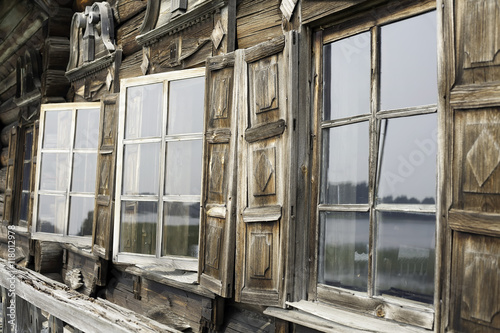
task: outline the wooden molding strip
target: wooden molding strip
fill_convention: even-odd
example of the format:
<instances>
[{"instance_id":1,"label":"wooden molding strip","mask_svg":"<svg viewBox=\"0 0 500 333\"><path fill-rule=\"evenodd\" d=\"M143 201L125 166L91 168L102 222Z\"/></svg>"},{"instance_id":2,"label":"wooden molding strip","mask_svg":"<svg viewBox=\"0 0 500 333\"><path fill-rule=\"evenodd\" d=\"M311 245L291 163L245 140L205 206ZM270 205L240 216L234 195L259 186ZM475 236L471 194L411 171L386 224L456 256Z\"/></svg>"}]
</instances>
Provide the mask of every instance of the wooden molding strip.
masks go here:
<instances>
[{"instance_id":1,"label":"wooden molding strip","mask_svg":"<svg viewBox=\"0 0 500 333\"><path fill-rule=\"evenodd\" d=\"M491 236L500 237L500 214L484 213L465 211L453 209L449 211L448 220L450 228L457 231Z\"/></svg>"}]
</instances>

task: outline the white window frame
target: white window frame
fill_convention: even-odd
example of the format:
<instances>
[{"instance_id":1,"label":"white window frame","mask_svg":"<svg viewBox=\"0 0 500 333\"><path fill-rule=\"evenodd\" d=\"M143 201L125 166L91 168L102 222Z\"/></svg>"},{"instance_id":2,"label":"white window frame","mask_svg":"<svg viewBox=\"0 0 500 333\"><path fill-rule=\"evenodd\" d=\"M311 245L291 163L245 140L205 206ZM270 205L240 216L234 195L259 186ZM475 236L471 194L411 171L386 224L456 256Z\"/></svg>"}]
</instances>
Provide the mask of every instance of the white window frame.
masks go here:
<instances>
[{"instance_id":1,"label":"white window frame","mask_svg":"<svg viewBox=\"0 0 500 333\"><path fill-rule=\"evenodd\" d=\"M41 105L37 156L34 205L33 206L32 238L39 240L53 241L65 243L69 243L80 246L90 246L92 242L92 236L73 236L67 235L68 231L69 216L72 179L73 165L73 153L79 150L74 148L76 125L76 118L77 110L88 109L96 109L100 110L100 102L86 102L84 103L69 103L47 104ZM52 194L61 191L56 191L40 190L40 176L42 164L41 157L42 153L47 151L58 152L61 150L43 148L45 125L45 118L46 112L57 111L63 111L65 110L71 110L72 114L70 136L70 146L67 150L69 151L68 170L69 168L68 176L69 178L67 187L64 194L66 198L65 215L65 225L63 234L58 234L43 232L37 232L38 218L38 200L40 194ZM79 197L95 198L95 190L93 194L87 194L77 193ZM88 152L94 152L97 156L98 148L96 145L95 149L84 149ZM94 139L98 142L98 136ZM63 149L65 153L67 149ZM95 135L98 135L98 130Z\"/></svg>"},{"instance_id":2,"label":"white window frame","mask_svg":"<svg viewBox=\"0 0 500 333\"><path fill-rule=\"evenodd\" d=\"M158 194L158 203L169 201L164 194L165 176L164 172L166 163L165 148L167 141L174 141L203 139L203 132L197 133L174 135L166 135L166 131L168 112L165 111L168 104L168 92L169 87L168 82L178 80L188 79L205 76L205 68L195 68L166 73L162 73L120 80L120 101L119 108L117 156L116 171L115 205L114 218L113 253L113 261L119 263L125 263L142 265L149 264L157 264L166 265L172 268L197 271L198 267L198 258L194 258L170 255L162 256L161 254L163 227L163 204L158 204L156 239L156 254L152 255L122 252L119 251L121 218L122 196L124 157L124 143L125 123L126 103L127 99L126 92L129 87L159 83L163 83L163 105L161 139L131 139L134 141L153 142L161 142L159 175L160 191ZM201 201L201 191L200 195L190 196L176 197L175 201L181 201L186 198L190 202L194 200ZM134 196L137 201L140 201L140 196ZM204 110L202 112L204 116Z\"/></svg>"}]
</instances>

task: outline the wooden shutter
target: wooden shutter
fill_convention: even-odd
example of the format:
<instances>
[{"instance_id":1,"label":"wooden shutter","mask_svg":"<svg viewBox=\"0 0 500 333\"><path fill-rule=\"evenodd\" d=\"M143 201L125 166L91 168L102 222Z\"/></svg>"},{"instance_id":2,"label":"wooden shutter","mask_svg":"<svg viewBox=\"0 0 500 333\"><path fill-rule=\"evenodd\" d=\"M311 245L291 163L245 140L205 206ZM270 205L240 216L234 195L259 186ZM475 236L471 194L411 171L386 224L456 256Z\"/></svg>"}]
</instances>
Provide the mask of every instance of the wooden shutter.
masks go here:
<instances>
[{"instance_id":1,"label":"wooden shutter","mask_svg":"<svg viewBox=\"0 0 500 333\"><path fill-rule=\"evenodd\" d=\"M237 166L236 162L237 128L237 118L233 102L234 64L234 52L221 56L214 57L207 60L206 78L206 111L204 129L205 136L204 141L203 180L199 269L200 284L222 297L231 297L233 288L235 242L236 182Z\"/></svg>"},{"instance_id":2,"label":"wooden shutter","mask_svg":"<svg viewBox=\"0 0 500 333\"><path fill-rule=\"evenodd\" d=\"M116 147L118 112L118 98L119 94L112 94L105 97L101 102L100 122L99 125L100 131L98 145L97 170L96 179L96 197L94 213L94 223L92 239L92 249L95 254L107 260L111 259L113 222L114 200L115 169L116 159Z\"/></svg>"},{"instance_id":3,"label":"wooden shutter","mask_svg":"<svg viewBox=\"0 0 500 333\"><path fill-rule=\"evenodd\" d=\"M244 50L236 50L235 75L236 89L238 117L238 197L237 228L236 286L235 297L237 301L263 305L284 306L290 286L293 259L289 253L293 239L295 187L295 132L296 111L293 102L293 90L298 78L294 77L297 67L297 34L293 31L281 37Z\"/></svg>"},{"instance_id":4,"label":"wooden shutter","mask_svg":"<svg viewBox=\"0 0 500 333\"><path fill-rule=\"evenodd\" d=\"M452 253L446 256L451 262L451 269L447 276L451 290L446 290L444 296L449 307L449 320L443 320L444 330L466 332L498 332L500 328L500 139L500 59L500 40L500 7L498 1L481 0L449 1L443 6L446 20L444 35L447 55L443 65L447 75L448 86L444 87L441 95L449 97L442 128L446 128L446 146L443 150L443 171L446 180L450 184L448 201L443 203L448 217L446 233ZM452 172L448 173L444 166L452 165Z\"/></svg>"},{"instance_id":5,"label":"wooden shutter","mask_svg":"<svg viewBox=\"0 0 500 333\"><path fill-rule=\"evenodd\" d=\"M14 209L14 203L13 199L14 195L16 181L15 180L16 175L15 164L18 145L18 132L17 127L13 126L10 131L9 136L8 158L7 163L6 188L4 201L3 224L7 225L12 223L12 217Z\"/></svg>"}]
</instances>

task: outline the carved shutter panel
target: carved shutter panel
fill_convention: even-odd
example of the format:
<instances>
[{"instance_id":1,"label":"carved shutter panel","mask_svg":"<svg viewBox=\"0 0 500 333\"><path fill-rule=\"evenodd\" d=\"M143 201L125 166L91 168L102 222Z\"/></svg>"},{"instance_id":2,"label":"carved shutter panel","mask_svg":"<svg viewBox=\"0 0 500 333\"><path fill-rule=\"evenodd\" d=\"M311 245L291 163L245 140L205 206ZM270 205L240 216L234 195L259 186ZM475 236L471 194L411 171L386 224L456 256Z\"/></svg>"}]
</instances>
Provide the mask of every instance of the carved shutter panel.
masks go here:
<instances>
[{"instance_id":1,"label":"carved shutter panel","mask_svg":"<svg viewBox=\"0 0 500 333\"><path fill-rule=\"evenodd\" d=\"M92 240L93 247L93 252L99 256L107 260L111 260L113 220L114 202L115 168L116 158L116 143L118 112L118 94L112 94L105 97L101 102L100 122L99 125L100 131L98 145L98 153L96 183L96 199L94 213L94 224Z\"/></svg>"},{"instance_id":2,"label":"carved shutter panel","mask_svg":"<svg viewBox=\"0 0 500 333\"><path fill-rule=\"evenodd\" d=\"M30 200L28 214L28 230L30 230L33 222L33 216L35 193L35 184L37 165L37 157L39 134L39 122L38 120L34 122L33 135L33 141L31 163L30 191Z\"/></svg>"},{"instance_id":3,"label":"carved shutter panel","mask_svg":"<svg viewBox=\"0 0 500 333\"><path fill-rule=\"evenodd\" d=\"M293 226L293 208L295 204L294 182L296 178L293 172L295 160L295 113L292 101L292 90L297 78L292 77L297 67L296 58L296 32L292 31L283 37L272 40L247 49L236 51L236 68L235 81L237 85L235 96L238 96L236 107L239 113L238 172L238 189L236 283L236 301L263 305L284 306L293 262L288 254L289 244L293 244L292 234Z\"/></svg>"},{"instance_id":4,"label":"carved shutter panel","mask_svg":"<svg viewBox=\"0 0 500 333\"><path fill-rule=\"evenodd\" d=\"M444 6L447 24L444 37L456 43L445 43L451 45L446 59L449 86L441 95L449 96L449 106L445 113L447 118L446 129L446 148L454 147L448 156L445 155L444 166L453 165L453 172L447 175L453 195L449 200L452 208L447 211L452 253L444 258L452 258L449 282L451 290L446 291L450 298L449 327L444 327L448 331L458 332L500 332L500 3L496 0L449 1L450 6ZM449 207L446 201L442 206Z\"/></svg>"},{"instance_id":5,"label":"carved shutter panel","mask_svg":"<svg viewBox=\"0 0 500 333\"><path fill-rule=\"evenodd\" d=\"M15 180L16 174L15 165L18 142L18 132L17 127L13 126L11 129L9 136L8 159L7 164L6 187L4 202L3 223L7 225L12 222L12 214L14 210L14 204L13 199L15 184L16 184Z\"/></svg>"},{"instance_id":6,"label":"carved shutter panel","mask_svg":"<svg viewBox=\"0 0 500 333\"><path fill-rule=\"evenodd\" d=\"M236 162L237 118L233 102L234 64L234 52L226 55L211 58L207 60L206 81L206 110L204 130L205 134L204 145L201 233L199 265L200 284L222 297L231 297L233 288L234 255L235 251L234 245L235 241L236 182L237 167Z\"/></svg>"}]
</instances>

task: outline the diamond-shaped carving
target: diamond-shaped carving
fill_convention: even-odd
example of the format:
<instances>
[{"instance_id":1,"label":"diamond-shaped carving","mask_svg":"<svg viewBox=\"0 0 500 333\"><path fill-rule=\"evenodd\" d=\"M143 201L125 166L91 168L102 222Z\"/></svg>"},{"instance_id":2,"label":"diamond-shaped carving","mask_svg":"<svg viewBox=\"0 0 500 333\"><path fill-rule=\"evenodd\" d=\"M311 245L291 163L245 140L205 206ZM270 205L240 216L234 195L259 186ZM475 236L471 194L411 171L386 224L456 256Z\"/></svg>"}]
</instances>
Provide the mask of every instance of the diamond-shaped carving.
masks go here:
<instances>
[{"instance_id":1,"label":"diamond-shaped carving","mask_svg":"<svg viewBox=\"0 0 500 333\"><path fill-rule=\"evenodd\" d=\"M216 49L218 49L225 34L224 29L220 20L216 23L216 24L211 36L212 41Z\"/></svg>"},{"instance_id":2,"label":"diamond-shaped carving","mask_svg":"<svg viewBox=\"0 0 500 333\"><path fill-rule=\"evenodd\" d=\"M467 161L470 166L473 173L480 187L484 185L484 184L495 170L500 163L500 148L494 137L487 129L483 129L481 133L467 154Z\"/></svg>"},{"instance_id":3,"label":"diamond-shaped carving","mask_svg":"<svg viewBox=\"0 0 500 333\"><path fill-rule=\"evenodd\" d=\"M265 150L261 150L257 152L257 160L255 166L255 170L254 174L256 187L257 192L261 194L265 193L272 176L273 176L274 170L272 162L269 159Z\"/></svg>"},{"instance_id":4,"label":"diamond-shaped carving","mask_svg":"<svg viewBox=\"0 0 500 333\"><path fill-rule=\"evenodd\" d=\"M222 193L223 185L224 166L225 162L225 151L213 151L210 162L210 192L221 194Z\"/></svg>"}]
</instances>

